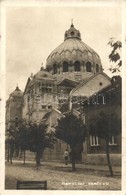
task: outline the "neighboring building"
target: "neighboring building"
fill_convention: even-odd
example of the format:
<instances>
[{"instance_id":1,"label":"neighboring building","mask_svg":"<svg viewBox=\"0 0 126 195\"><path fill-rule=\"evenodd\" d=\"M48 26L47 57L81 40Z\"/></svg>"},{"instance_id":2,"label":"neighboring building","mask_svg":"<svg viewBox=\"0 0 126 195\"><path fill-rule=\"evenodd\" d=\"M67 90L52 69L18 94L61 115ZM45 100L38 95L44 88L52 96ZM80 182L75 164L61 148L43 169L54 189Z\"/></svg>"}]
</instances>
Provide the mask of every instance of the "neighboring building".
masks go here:
<instances>
[{"instance_id":1,"label":"neighboring building","mask_svg":"<svg viewBox=\"0 0 126 195\"><path fill-rule=\"evenodd\" d=\"M76 87L73 91L71 95L71 99L73 98L72 108L78 110L84 119L88 129L88 134L86 146L86 151L84 151L88 154L96 154L101 153L101 154L105 152L105 140L98 138L100 137L90 135L89 133L89 129L92 118L93 119L99 116L100 113L103 112L106 114L116 114L119 120L121 121L121 81L117 82L116 76L114 82L111 80L112 83L108 82L108 84L103 88L98 90L94 90L93 94L91 95L81 96L81 95L83 91L86 91L86 86L83 86L83 89L81 89L81 93L79 93L81 86ZM117 136L111 136L110 147L110 152L114 154L120 154L121 152L121 133ZM90 80L88 83L89 89L90 87L91 79L94 84L94 86L100 80L97 80L97 76L92 78L90 78ZM121 79L118 76L119 80ZM105 84L105 79L104 82ZM111 125L111 120L110 123Z\"/></svg>"},{"instance_id":2,"label":"neighboring building","mask_svg":"<svg viewBox=\"0 0 126 195\"><path fill-rule=\"evenodd\" d=\"M91 48L87 45L81 40L81 35L79 31L75 29L73 24L71 24L70 29L65 32L64 38L64 42L51 52L52 53L48 56L45 69L42 67L36 74L29 77L23 94L18 88L11 94L7 102L6 109L6 122L7 126L18 117L18 120L23 119L27 121L34 121L39 122L43 120L44 121L49 124L50 127L53 127L54 123L57 123L57 119L61 117L63 112L65 112L73 108L77 110L82 114L80 108L80 104L78 104L78 98L83 97L83 100L89 99L94 94L110 87L111 89L111 81L109 77L104 73L99 55ZM58 140L57 144L55 145L54 150L48 150L45 154L45 158L51 160L57 159L61 159L63 152L68 146L62 142ZM89 153L104 152L101 150L93 150L89 147L89 143L87 141L87 152ZM89 113L85 111L85 113L83 113L85 122L87 123L87 117ZM95 110L89 105L90 113L95 114ZM50 158L49 155L53 155ZM85 152L86 150L84 145L84 147Z\"/></svg>"},{"instance_id":3,"label":"neighboring building","mask_svg":"<svg viewBox=\"0 0 126 195\"><path fill-rule=\"evenodd\" d=\"M111 80L105 73L101 72L102 73L98 73L94 75L88 79L87 79L83 81L78 85L76 86L78 87L73 88L73 89L70 94L70 110L72 105L73 107L75 103L76 106L76 102L79 101L80 98L84 98L82 99L84 100L88 98L89 99L93 94L97 94L100 91L106 87L111 85Z\"/></svg>"}]
</instances>

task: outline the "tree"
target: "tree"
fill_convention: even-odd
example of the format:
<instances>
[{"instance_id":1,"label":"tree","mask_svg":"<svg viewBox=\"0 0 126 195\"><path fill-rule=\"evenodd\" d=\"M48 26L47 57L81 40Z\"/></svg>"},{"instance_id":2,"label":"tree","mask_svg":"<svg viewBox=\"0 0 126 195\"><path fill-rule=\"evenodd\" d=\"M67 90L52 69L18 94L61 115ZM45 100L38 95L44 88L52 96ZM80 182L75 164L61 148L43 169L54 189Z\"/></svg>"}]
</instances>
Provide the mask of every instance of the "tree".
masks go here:
<instances>
[{"instance_id":1,"label":"tree","mask_svg":"<svg viewBox=\"0 0 126 195\"><path fill-rule=\"evenodd\" d=\"M8 156L7 160L9 163L9 159L12 164L12 159L14 155L14 152L16 157L17 157L19 153L20 143L20 128L17 126L11 124L10 126L6 131L6 142L8 149L7 147L8 151Z\"/></svg>"},{"instance_id":2,"label":"tree","mask_svg":"<svg viewBox=\"0 0 126 195\"><path fill-rule=\"evenodd\" d=\"M49 126L43 123L37 124L36 122L32 123L31 122L27 123L24 121L22 121L19 127L15 127L15 128L11 126L10 127L7 131L6 134L6 142L8 145L9 152L8 153L8 161L11 160L11 164L14 151L14 147L15 145L19 147L24 153L24 165L25 163L25 151L28 150L29 150L36 153L36 165L37 167L40 166L40 161L42 157L44 151L46 147L52 148L55 141L54 134L52 131L48 132L47 131L47 127Z\"/></svg>"},{"instance_id":3,"label":"tree","mask_svg":"<svg viewBox=\"0 0 126 195\"><path fill-rule=\"evenodd\" d=\"M120 121L115 113L107 114L106 114L103 112L102 112L98 115L99 116L95 118L90 121L90 129L89 131L91 135L95 135L105 140L106 144L106 154L108 166L110 172L110 176L113 176L113 172L111 163L110 159L109 150L109 143L111 139L111 136L117 136L121 131L121 121Z\"/></svg>"},{"instance_id":4,"label":"tree","mask_svg":"<svg viewBox=\"0 0 126 195\"><path fill-rule=\"evenodd\" d=\"M24 120L20 121L20 124L19 121L16 121L12 124L10 126L6 131L6 141L8 152L8 156L7 160L9 163L9 159L10 160L12 164L12 158L15 152L15 157L18 157L20 152L21 155L23 151L24 153L24 165L25 163L25 150L28 150L29 148L28 143L29 139L28 136L29 130L27 125L25 121Z\"/></svg>"},{"instance_id":5,"label":"tree","mask_svg":"<svg viewBox=\"0 0 126 195\"><path fill-rule=\"evenodd\" d=\"M115 75L117 76L113 76L111 79L111 83L113 87L114 85L114 87L119 89L120 90L121 90L122 84L122 79L119 75Z\"/></svg>"},{"instance_id":6,"label":"tree","mask_svg":"<svg viewBox=\"0 0 126 195\"><path fill-rule=\"evenodd\" d=\"M77 144L82 144L84 141L86 136L86 132L87 132L86 126L83 122L83 120L79 117L75 116L72 112L67 112L62 118L58 120L58 123L56 127L55 126L56 131L55 132L55 136L59 139L63 140L65 142L70 145L71 150L71 154L72 160L71 158L72 164L72 170L75 171L76 152L76 148Z\"/></svg>"},{"instance_id":7,"label":"tree","mask_svg":"<svg viewBox=\"0 0 126 195\"><path fill-rule=\"evenodd\" d=\"M47 132L47 129L48 125L44 123L36 124L38 123L29 123L28 126L28 141L29 139L27 149L28 149L33 152L36 152L36 165L37 167L40 166L40 162L43 155L44 150L48 147L51 148L53 147L53 142L54 144L55 139L53 135L53 132Z\"/></svg>"},{"instance_id":8,"label":"tree","mask_svg":"<svg viewBox=\"0 0 126 195\"><path fill-rule=\"evenodd\" d=\"M24 165L25 163L25 151L28 150L29 150L29 130L28 126L25 121L22 121L22 123L19 128L19 134L18 139L19 137L18 141L21 151L21 155L23 151L24 154Z\"/></svg>"},{"instance_id":9,"label":"tree","mask_svg":"<svg viewBox=\"0 0 126 195\"><path fill-rule=\"evenodd\" d=\"M115 41L114 38L111 38L109 42L108 43L112 49L111 53L109 55L110 62L115 62L116 63L116 67L112 68L114 67L109 68L109 69L112 73L119 72L120 72L120 67L122 66L122 62L121 58L120 51L122 47L122 43L119 41Z\"/></svg>"}]
</instances>

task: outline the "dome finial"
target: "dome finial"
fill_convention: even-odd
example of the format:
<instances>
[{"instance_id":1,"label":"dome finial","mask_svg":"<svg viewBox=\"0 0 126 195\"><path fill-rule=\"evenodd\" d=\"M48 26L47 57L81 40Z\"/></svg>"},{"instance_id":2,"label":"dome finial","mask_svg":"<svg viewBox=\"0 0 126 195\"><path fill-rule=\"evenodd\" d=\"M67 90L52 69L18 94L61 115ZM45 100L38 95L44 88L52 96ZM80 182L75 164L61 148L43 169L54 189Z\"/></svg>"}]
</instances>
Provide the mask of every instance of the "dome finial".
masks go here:
<instances>
[{"instance_id":1,"label":"dome finial","mask_svg":"<svg viewBox=\"0 0 126 195\"><path fill-rule=\"evenodd\" d=\"M41 64L41 70L40 68L41 72L44 68L43 65L43 61Z\"/></svg>"},{"instance_id":2,"label":"dome finial","mask_svg":"<svg viewBox=\"0 0 126 195\"><path fill-rule=\"evenodd\" d=\"M19 90L18 83L17 84L15 91L18 91Z\"/></svg>"},{"instance_id":3,"label":"dome finial","mask_svg":"<svg viewBox=\"0 0 126 195\"><path fill-rule=\"evenodd\" d=\"M74 27L73 22L73 17L71 20L71 27Z\"/></svg>"}]
</instances>

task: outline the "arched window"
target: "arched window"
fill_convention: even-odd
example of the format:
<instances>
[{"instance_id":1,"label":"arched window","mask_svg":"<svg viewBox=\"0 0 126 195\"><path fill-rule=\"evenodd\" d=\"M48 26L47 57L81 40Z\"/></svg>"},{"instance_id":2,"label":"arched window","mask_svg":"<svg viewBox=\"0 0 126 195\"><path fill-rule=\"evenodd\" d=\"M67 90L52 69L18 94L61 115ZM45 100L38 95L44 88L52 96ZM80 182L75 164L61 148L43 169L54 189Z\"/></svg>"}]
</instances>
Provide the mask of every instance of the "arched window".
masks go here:
<instances>
[{"instance_id":1,"label":"arched window","mask_svg":"<svg viewBox=\"0 0 126 195\"><path fill-rule=\"evenodd\" d=\"M77 60L74 64L74 70L76 71L80 71L80 62L78 61Z\"/></svg>"},{"instance_id":2,"label":"arched window","mask_svg":"<svg viewBox=\"0 0 126 195\"><path fill-rule=\"evenodd\" d=\"M96 72L99 72L99 66L100 65L96 64Z\"/></svg>"},{"instance_id":3,"label":"arched window","mask_svg":"<svg viewBox=\"0 0 126 195\"><path fill-rule=\"evenodd\" d=\"M86 64L86 70L87 72L91 72L91 64L92 63L88 62Z\"/></svg>"},{"instance_id":4,"label":"arched window","mask_svg":"<svg viewBox=\"0 0 126 195\"><path fill-rule=\"evenodd\" d=\"M71 33L71 36L75 35L74 34L73 30Z\"/></svg>"},{"instance_id":5,"label":"arched window","mask_svg":"<svg viewBox=\"0 0 126 195\"><path fill-rule=\"evenodd\" d=\"M57 74L57 65L55 63L53 66L53 74Z\"/></svg>"},{"instance_id":6,"label":"arched window","mask_svg":"<svg viewBox=\"0 0 126 195\"><path fill-rule=\"evenodd\" d=\"M63 72L68 72L68 63L67 62L63 62Z\"/></svg>"}]
</instances>

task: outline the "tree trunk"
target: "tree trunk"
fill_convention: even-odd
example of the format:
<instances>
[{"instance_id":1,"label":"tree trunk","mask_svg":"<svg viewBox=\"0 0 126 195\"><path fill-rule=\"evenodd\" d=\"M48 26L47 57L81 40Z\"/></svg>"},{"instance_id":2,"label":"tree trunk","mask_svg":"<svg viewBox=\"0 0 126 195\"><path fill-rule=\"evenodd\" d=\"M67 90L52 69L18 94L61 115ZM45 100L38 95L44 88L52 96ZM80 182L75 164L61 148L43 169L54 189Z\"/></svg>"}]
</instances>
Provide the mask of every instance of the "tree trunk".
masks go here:
<instances>
[{"instance_id":1,"label":"tree trunk","mask_svg":"<svg viewBox=\"0 0 126 195\"><path fill-rule=\"evenodd\" d=\"M15 157L19 157L19 147L20 146L16 145L15 152Z\"/></svg>"},{"instance_id":2,"label":"tree trunk","mask_svg":"<svg viewBox=\"0 0 126 195\"><path fill-rule=\"evenodd\" d=\"M41 154L39 150L37 150L36 153L36 165L38 168L41 164L40 163L41 158Z\"/></svg>"},{"instance_id":3,"label":"tree trunk","mask_svg":"<svg viewBox=\"0 0 126 195\"><path fill-rule=\"evenodd\" d=\"M75 171L76 170L75 165L75 146L72 146L71 149L72 149L71 154L72 166L72 171Z\"/></svg>"},{"instance_id":4,"label":"tree trunk","mask_svg":"<svg viewBox=\"0 0 126 195\"><path fill-rule=\"evenodd\" d=\"M75 171L76 170L75 165L75 161L73 159L72 164L72 171Z\"/></svg>"},{"instance_id":5,"label":"tree trunk","mask_svg":"<svg viewBox=\"0 0 126 195\"><path fill-rule=\"evenodd\" d=\"M109 140L106 140L106 154L108 166L110 174L110 176L113 176L113 172L111 163L110 159L109 150Z\"/></svg>"},{"instance_id":6,"label":"tree trunk","mask_svg":"<svg viewBox=\"0 0 126 195\"><path fill-rule=\"evenodd\" d=\"M14 148L13 144L10 144L10 161L12 165L12 159L14 152Z\"/></svg>"},{"instance_id":7,"label":"tree trunk","mask_svg":"<svg viewBox=\"0 0 126 195\"><path fill-rule=\"evenodd\" d=\"M12 159L13 153L11 148L10 151L10 161L12 165Z\"/></svg>"},{"instance_id":8,"label":"tree trunk","mask_svg":"<svg viewBox=\"0 0 126 195\"><path fill-rule=\"evenodd\" d=\"M26 154L25 156L26 153L24 149L24 163L25 165Z\"/></svg>"},{"instance_id":9,"label":"tree trunk","mask_svg":"<svg viewBox=\"0 0 126 195\"><path fill-rule=\"evenodd\" d=\"M41 156L40 151L40 142L39 133L40 129L38 127L37 129L37 134L36 147L36 166L39 167L40 165Z\"/></svg>"},{"instance_id":10,"label":"tree trunk","mask_svg":"<svg viewBox=\"0 0 126 195\"><path fill-rule=\"evenodd\" d=\"M9 162L10 156L10 154L9 143L7 145L7 162Z\"/></svg>"},{"instance_id":11,"label":"tree trunk","mask_svg":"<svg viewBox=\"0 0 126 195\"><path fill-rule=\"evenodd\" d=\"M19 157L22 158L23 150L21 147Z\"/></svg>"}]
</instances>

